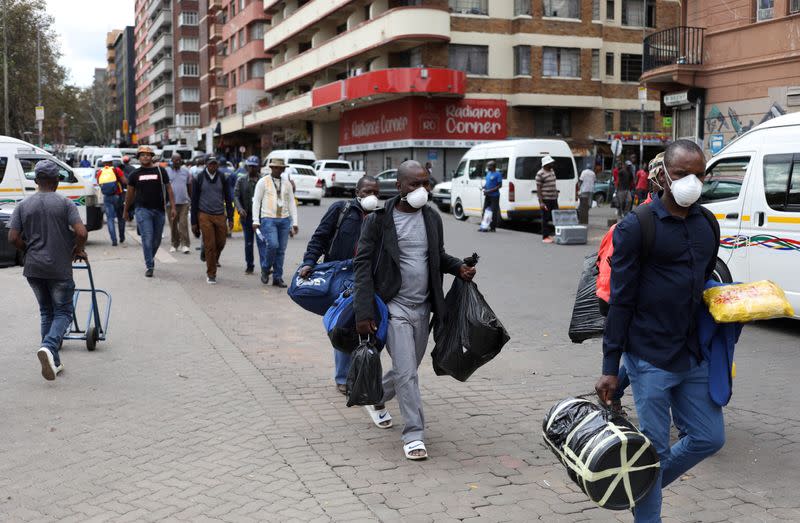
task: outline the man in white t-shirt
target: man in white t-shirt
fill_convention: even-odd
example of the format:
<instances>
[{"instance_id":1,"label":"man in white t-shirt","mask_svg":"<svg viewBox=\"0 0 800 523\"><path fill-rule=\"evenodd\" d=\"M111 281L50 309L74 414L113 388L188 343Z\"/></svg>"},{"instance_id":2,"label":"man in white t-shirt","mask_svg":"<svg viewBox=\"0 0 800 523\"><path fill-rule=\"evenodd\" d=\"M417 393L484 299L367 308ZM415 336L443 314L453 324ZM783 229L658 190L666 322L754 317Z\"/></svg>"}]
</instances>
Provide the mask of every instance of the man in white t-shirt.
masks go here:
<instances>
[{"instance_id":1,"label":"man in white t-shirt","mask_svg":"<svg viewBox=\"0 0 800 523\"><path fill-rule=\"evenodd\" d=\"M581 172L576 188L578 193L579 200L578 213L579 223L584 224L588 224L588 216L594 192L594 188L597 177L597 173L601 167L599 164L595 164L594 170L587 168Z\"/></svg>"}]
</instances>

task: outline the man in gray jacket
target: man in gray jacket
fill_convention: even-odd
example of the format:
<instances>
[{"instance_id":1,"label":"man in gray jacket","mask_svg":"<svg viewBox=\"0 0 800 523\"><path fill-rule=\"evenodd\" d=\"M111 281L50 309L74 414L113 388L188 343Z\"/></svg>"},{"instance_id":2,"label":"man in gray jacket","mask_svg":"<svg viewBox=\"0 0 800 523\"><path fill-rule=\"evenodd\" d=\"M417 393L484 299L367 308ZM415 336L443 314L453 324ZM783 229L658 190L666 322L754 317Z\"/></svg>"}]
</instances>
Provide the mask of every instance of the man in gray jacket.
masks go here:
<instances>
[{"instance_id":1,"label":"man in gray jacket","mask_svg":"<svg viewBox=\"0 0 800 523\"><path fill-rule=\"evenodd\" d=\"M193 182L191 218L193 234L198 238L202 230L203 244L207 269L207 283L216 285L216 277L219 257L226 243L228 226L233 227L233 207L230 192L227 187L222 173L218 171L218 160L213 155L209 155L206 163L206 167Z\"/></svg>"}]
</instances>

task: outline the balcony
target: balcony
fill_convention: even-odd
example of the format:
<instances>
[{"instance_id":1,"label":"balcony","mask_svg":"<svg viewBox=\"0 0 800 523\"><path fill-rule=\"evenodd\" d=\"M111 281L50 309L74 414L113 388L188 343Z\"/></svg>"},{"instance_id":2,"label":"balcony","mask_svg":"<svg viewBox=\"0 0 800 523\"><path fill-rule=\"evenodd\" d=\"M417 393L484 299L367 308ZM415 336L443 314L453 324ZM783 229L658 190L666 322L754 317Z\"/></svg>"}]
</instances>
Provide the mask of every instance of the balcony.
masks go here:
<instances>
[{"instance_id":1,"label":"balcony","mask_svg":"<svg viewBox=\"0 0 800 523\"><path fill-rule=\"evenodd\" d=\"M223 62L223 57L216 54L214 54L209 57L209 72L215 73L222 70Z\"/></svg>"},{"instance_id":2,"label":"balcony","mask_svg":"<svg viewBox=\"0 0 800 523\"><path fill-rule=\"evenodd\" d=\"M168 49L172 49L172 36L171 32L165 32L160 35L146 55L146 61L153 62Z\"/></svg>"},{"instance_id":3,"label":"balcony","mask_svg":"<svg viewBox=\"0 0 800 523\"><path fill-rule=\"evenodd\" d=\"M209 43L215 43L222 39L222 24L214 23L209 26Z\"/></svg>"},{"instance_id":4,"label":"balcony","mask_svg":"<svg viewBox=\"0 0 800 523\"><path fill-rule=\"evenodd\" d=\"M169 81L164 81L156 87L152 89L149 95L150 101L154 103L155 102L167 96L172 96L174 92L174 86L173 82Z\"/></svg>"},{"instance_id":5,"label":"balcony","mask_svg":"<svg viewBox=\"0 0 800 523\"><path fill-rule=\"evenodd\" d=\"M211 86L210 90L210 94L209 101L212 102L217 102L222 101L227 88L223 86Z\"/></svg>"},{"instance_id":6,"label":"balcony","mask_svg":"<svg viewBox=\"0 0 800 523\"><path fill-rule=\"evenodd\" d=\"M439 9L412 7L392 9L371 20L364 23L280 64L265 73L265 90L269 91L341 62L348 60L365 52L400 40L449 42L450 38L450 13Z\"/></svg>"},{"instance_id":7,"label":"balcony","mask_svg":"<svg viewBox=\"0 0 800 523\"><path fill-rule=\"evenodd\" d=\"M152 82L158 78L166 73L172 73L173 69L173 60L170 58L164 58L158 62L158 63L151 67L149 74L149 80Z\"/></svg>"},{"instance_id":8,"label":"balcony","mask_svg":"<svg viewBox=\"0 0 800 523\"><path fill-rule=\"evenodd\" d=\"M273 49L293 36L314 25L348 4L352 3L352 0L327 0L324 5L314 2L310 2L292 12L289 16L270 28L268 26L264 41L266 50ZM269 2L265 2L264 8L266 9Z\"/></svg>"},{"instance_id":9,"label":"balcony","mask_svg":"<svg viewBox=\"0 0 800 523\"><path fill-rule=\"evenodd\" d=\"M703 62L704 40L704 28L682 26L678 26L651 34L644 39L643 70L642 81L650 83L682 83L679 77L688 73L692 74L702 66Z\"/></svg>"},{"instance_id":10,"label":"balcony","mask_svg":"<svg viewBox=\"0 0 800 523\"><path fill-rule=\"evenodd\" d=\"M174 107L171 105L164 105L159 108L155 109L151 112L149 116L149 120L150 124L154 124L160 121L174 118Z\"/></svg>"},{"instance_id":11,"label":"balcony","mask_svg":"<svg viewBox=\"0 0 800 523\"><path fill-rule=\"evenodd\" d=\"M151 1L147 8L146 13L148 18L153 18L159 10L169 6L169 4L165 4L164 0L151 0Z\"/></svg>"},{"instance_id":12,"label":"balcony","mask_svg":"<svg viewBox=\"0 0 800 523\"><path fill-rule=\"evenodd\" d=\"M154 40L161 29L168 30L172 23L172 11L169 9L163 9L154 20L148 30L147 36L148 40Z\"/></svg>"},{"instance_id":13,"label":"balcony","mask_svg":"<svg viewBox=\"0 0 800 523\"><path fill-rule=\"evenodd\" d=\"M223 0L209 0L208 3L208 12L210 13L215 12L221 9L222 9Z\"/></svg>"}]
</instances>

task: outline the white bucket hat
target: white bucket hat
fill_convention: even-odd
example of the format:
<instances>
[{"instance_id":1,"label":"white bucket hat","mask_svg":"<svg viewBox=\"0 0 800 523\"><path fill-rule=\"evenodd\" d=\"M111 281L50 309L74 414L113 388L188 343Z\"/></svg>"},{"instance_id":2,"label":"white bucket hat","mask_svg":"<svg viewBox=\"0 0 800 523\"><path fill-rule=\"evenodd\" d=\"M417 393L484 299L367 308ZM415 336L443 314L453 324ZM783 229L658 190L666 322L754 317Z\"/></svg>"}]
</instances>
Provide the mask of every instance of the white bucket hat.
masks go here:
<instances>
[{"instance_id":1,"label":"white bucket hat","mask_svg":"<svg viewBox=\"0 0 800 523\"><path fill-rule=\"evenodd\" d=\"M113 156L110 154L104 154L101 159L101 161L102 163L113 162Z\"/></svg>"},{"instance_id":2,"label":"white bucket hat","mask_svg":"<svg viewBox=\"0 0 800 523\"><path fill-rule=\"evenodd\" d=\"M542 167L556 163L555 162L555 160L549 155L547 155L542 158L542 162L541 163Z\"/></svg>"}]
</instances>

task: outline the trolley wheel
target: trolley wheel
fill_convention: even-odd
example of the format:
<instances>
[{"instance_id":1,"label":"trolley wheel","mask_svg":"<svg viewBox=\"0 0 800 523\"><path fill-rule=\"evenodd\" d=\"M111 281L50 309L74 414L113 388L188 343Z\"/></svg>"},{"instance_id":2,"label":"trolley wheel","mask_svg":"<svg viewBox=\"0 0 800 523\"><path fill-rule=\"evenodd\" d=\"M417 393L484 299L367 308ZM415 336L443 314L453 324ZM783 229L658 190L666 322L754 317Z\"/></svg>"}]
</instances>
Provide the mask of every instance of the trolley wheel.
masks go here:
<instances>
[{"instance_id":1,"label":"trolley wheel","mask_svg":"<svg viewBox=\"0 0 800 523\"><path fill-rule=\"evenodd\" d=\"M88 351L94 351L96 348L96 343L99 338L98 327L94 326L87 332L86 343L86 347Z\"/></svg>"}]
</instances>

